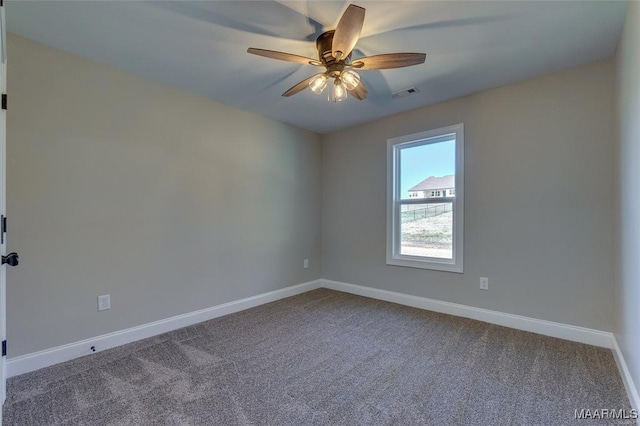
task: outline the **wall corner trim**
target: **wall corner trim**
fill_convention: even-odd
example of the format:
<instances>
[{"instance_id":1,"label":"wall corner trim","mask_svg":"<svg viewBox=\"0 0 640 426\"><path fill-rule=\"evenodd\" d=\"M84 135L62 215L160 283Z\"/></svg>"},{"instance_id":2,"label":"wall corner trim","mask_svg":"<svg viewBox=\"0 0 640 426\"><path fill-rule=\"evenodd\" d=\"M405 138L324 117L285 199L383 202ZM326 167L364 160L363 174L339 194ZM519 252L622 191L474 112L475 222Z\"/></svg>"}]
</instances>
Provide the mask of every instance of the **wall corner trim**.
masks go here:
<instances>
[{"instance_id":1,"label":"wall corner trim","mask_svg":"<svg viewBox=\"0 0 640 426\"><path fill-rule=\"evenodd\" d=\"M614 335L612 337L613 348L612 349L614 357L619 370L629 399L631 404L632 408L640 412L640 395L639 397L638 389L634 383L631 375L629 371L623 355Z\"/></svg>"},{"instance_id":2,"label":"wall corner trim","mask_svg":"<svg viewBox=\"0 0 640 426\"><path fill-rule=\"evenodd\" d=\"M8 359L7 364L7 378L15 376L91 354L91 347L95 346L97 351L101 351L199 323L205 321L303 293L320 287L321 280L315 280L284 288L203 309L130 328L106 334L44 350Z\"/></svg>"}]
</instances>

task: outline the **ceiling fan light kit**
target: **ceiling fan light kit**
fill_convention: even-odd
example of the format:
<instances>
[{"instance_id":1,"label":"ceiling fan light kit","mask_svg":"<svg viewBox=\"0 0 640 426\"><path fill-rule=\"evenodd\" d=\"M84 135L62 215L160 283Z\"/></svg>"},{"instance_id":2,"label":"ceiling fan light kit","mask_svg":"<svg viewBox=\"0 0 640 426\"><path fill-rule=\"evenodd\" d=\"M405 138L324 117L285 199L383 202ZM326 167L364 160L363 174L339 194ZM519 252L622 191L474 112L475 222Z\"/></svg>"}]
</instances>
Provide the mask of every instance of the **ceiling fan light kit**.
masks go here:
<instances>
[{"instance_id":1,"label":"ceiling fan light kit","mask_svg":"<svg viewBox=\"0 0 640 426\"><path fill-rule=\"evenodd\" d=\"M288 97L298 93L308 87L316 94L321 94L327 86L329 81L333 79L333 86L329 89L328 100L332 102L339 102L347 98L348 94L359 100L367 99L367 91L359 75L352 69L367 70L374 70L407 67L424 63L427 54L421 53L400 53L384 54L359 58L352 61L351 54L360 36L364 21L365 9L351 3L341 17L335 30L325 32L316 39L316 47L318 51L318 60L297 55L287 53L255 48L250 48L246 51L252 54L280 60L308 65L325 67L326 71L312 76L298 83L285 92L283 96Z\"/></svg>"},{"instance_id":2,"label":"ceiling fan light kit","mask_svg":"<svg viewBox=\"0 0 640 426\"><path fill-rule=\"evenodd\" d=\"M330 91L328 98L329 101L338 102L346 99L348 92L356 89L360 82L360 77L356 72L349 70L345 70L340 73L338 77L333 77L333 86ZM321 94L327 86L330 77L327 73L315 75L309 82L310 89L316 94Z\"/></svg>"}]
</instances>

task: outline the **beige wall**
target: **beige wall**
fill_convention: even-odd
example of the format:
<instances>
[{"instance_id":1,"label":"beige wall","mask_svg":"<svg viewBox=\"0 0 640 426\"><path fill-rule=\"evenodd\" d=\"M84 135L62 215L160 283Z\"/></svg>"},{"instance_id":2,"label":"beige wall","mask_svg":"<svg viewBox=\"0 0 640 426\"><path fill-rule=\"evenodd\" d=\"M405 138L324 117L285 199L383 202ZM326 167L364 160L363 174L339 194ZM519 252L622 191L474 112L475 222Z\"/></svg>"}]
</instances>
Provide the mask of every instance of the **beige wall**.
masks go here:
<instances>
[{"instance_id":1,"label":"beige wall","mask_svg":"<svg viewBox=\"0 0 640 426\"><path fill-rule=\"evenodd\" d=\"M618 254L620 259L618 273L616 337L637 389L640 390L640 215L640 2L630 2L625 25L618 51L618 87L619 137L620 141L619 154L619 187L620 205Z\"/></svg>"},{"instance_id":2,"label":"beige wall","mask_svg":"<svg viewBox=\"0 0 640 426\"><path fill-rule=\"evenodd\" d=\"M8 306L9 356L13 357L310 280L320 278L320 208L322 212L322 277L602 330L613 330L614 306L612 290L615 262L615 142L615 62L605 61L390 117L322 137L322 149L319 136L189 94L11 35L9 39L8 208L11 250L20 251L22 265L9 271ZM466 151L465 274L454 274L385 265L386 139L461 122L465 123ZM112 294L112 310L98 313L95 307L98 294ZM489 276L490 291L478 290L479 276ZM310 269L301 269L304 257L310 258ZM621 329L622 341L630 333ZM637 105L637 99L620 104Z\"/></svg>"},{"instance_id":3,"label":"beige wall","mask_svg":"<svg viewBox=\"0 0 640 426\"><path fill-rule=\"evenodd\" d=\"M8 271L8 333L10 358L319 278L320 274L320 136L177 90L9 34L8 183L9 248L20 253L21 265ZM110 293L112 310L97 313L96 296ZM303 258L310 259L310 269L303 270Z\"/></svg>"},{"instance_id":4,"label":"beige wall","mask_svg":"<svg viewBox=\"0 0 640 426\"><path fill-rule=\"evenodd\" d=\"M615 130L615 63L608 60L404 113L323 137L322 273L324 278L602 330L613 330L613 305L615 190L614 146ZM429 271L385 265L386 189L386 139L441 127L457 123L465 124L465 274ZM489 278L489 292L478 289L480 276Z\"/></svg>"}]
</instances>

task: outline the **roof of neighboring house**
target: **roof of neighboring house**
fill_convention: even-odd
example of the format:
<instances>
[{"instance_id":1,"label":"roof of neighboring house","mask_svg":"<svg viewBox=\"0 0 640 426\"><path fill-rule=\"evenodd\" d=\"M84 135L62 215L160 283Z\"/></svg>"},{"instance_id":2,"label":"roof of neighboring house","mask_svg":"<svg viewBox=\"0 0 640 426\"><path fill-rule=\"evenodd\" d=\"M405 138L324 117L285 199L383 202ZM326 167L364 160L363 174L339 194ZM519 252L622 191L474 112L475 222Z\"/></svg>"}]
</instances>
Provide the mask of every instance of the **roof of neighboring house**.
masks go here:
<instances>
[{"instance_id":1,"label":"roof of neighboring house","mask_svg":"<svg viewBox=\"0 0 640 426\"><path fill-rule=\"evenodd\" d=\"M455 187L455 182L454 175L448 175L439 177L430 176L416 185L409 189L409 191L421 191L439 189L447 189Z\"/></svg>"}]
</instances>

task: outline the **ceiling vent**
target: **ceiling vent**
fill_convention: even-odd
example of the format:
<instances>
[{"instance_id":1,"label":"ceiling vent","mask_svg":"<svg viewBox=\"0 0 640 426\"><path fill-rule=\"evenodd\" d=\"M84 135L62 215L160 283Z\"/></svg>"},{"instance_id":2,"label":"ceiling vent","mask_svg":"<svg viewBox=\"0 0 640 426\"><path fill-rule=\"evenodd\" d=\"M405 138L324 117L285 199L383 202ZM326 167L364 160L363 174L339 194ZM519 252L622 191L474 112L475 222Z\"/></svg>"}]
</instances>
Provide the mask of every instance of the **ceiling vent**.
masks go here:
<instances>
[{"instance_id":1,"label":"ceiling vent","mask_svg":"<svg viewBox=\"0 0 640 426\"><path fill-rule=\"evenodd\" d=\"M397 99L409 96L415 94L419 92L416 87L409 87L411 88L404 89L396 92L392 94L392 99Z\"/></svg>"}]
</instances>

